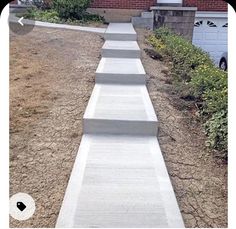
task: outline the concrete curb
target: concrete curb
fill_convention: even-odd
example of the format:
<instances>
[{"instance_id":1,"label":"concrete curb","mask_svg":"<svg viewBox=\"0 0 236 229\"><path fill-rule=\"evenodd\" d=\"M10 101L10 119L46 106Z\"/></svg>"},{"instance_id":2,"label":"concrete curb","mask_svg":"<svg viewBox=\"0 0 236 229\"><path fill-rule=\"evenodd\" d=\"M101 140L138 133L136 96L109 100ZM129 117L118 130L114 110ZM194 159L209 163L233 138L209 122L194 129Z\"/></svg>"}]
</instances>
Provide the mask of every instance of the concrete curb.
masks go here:
<instances>
[{"instance_id":1,"label":"concrete curb","mask_svg":"<svg viewBox=\"0 0 236 229\"><path fill-rule=\"evenodd\" d=\"M48 22L36 21L25 19L23 19L22 22L23 24L30 25L34 24L35 26L48 28L61 29L73 30L77 31L81 31L88 32L97 33L101 35L105 34L106 30L106 28L102 28L88 27L79 26L63 24L50 23ZM19 18L15 16L11 16L10 18L9 16L9 21L15 23L19 20Z\"/></svg>"}]
</instances>

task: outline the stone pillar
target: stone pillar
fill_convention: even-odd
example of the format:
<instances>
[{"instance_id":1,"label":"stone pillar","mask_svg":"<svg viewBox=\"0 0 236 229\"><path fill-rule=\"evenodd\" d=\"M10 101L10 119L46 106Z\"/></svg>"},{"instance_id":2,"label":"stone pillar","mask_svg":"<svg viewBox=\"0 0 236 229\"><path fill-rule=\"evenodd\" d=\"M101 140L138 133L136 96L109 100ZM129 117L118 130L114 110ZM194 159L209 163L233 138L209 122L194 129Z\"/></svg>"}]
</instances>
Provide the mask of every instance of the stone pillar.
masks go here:
<instances>
[{"instance_id":1,"label":"stone pillar","mask_svg":"<svg viewBox=\"0 0 236 229\"><path fill-rule=\"evenodd\" d=\"M160 28L160 27L164 26L169 28L174 32L183 36L189 40L192 41L194 25L195 18L195 14L197 9L196 7L180 7L160 6L154 6L156 7L151 7L152 12L153 10L154 16L154 29Z\"/></svg>"}]
</instances>

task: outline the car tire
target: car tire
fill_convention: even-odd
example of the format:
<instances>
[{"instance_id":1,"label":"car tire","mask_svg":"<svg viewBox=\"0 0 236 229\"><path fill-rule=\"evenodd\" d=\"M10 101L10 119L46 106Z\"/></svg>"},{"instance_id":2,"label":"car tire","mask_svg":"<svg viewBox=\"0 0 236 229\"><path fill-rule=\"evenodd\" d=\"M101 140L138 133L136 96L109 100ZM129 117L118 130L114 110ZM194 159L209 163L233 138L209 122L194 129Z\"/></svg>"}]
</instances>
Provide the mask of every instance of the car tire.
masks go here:
<instances>
[{"instance_id":1,"label":"car tire","mask_svg":"<svg viewBox=\"0 0 236 229\"><path fill-rule=\"evenodd\" d=\"M225 58L223 58L220 60L219 67L219 68L225 71L227 71L227 66L228 68L227 63L227 62Z\"/></svg>"}]
</instances>

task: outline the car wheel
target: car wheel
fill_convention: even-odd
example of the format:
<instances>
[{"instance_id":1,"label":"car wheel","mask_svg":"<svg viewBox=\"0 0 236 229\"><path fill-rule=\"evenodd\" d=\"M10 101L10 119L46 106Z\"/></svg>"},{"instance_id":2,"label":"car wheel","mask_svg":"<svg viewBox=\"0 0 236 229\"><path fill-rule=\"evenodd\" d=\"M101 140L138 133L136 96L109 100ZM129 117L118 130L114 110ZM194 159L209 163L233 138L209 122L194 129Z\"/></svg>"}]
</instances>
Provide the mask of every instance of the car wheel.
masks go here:
<instances>
[{"instance_id":1,"label":"car wheel","mask_svg":"<svg viewBox=\"0 0 236 229\"><path fill-rule=\"evenodd\" d=\"M220 60L219 67L219 68L225 71L227 70L227 60L226 62L225 58L223 58Z\"/></svg>"}]
</instances>

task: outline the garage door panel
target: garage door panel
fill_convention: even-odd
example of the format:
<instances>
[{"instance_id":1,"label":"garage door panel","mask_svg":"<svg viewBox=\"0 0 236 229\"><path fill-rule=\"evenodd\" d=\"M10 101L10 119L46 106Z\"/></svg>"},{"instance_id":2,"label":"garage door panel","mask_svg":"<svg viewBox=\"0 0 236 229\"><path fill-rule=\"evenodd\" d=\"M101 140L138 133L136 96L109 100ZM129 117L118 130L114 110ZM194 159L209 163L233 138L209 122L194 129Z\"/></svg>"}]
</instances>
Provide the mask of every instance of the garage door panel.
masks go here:
<instances>
[{"instance_id":1,"label":"garage door panel","mask_svg":"<svg viewBox=\"0 0 236 229\"><path fill-rule=\"evenodd\" d=\"M212 40L209 40L203 39L205 40L201 40L195 41L194 45L197 45L203 48L203 46L213 46L215 47L220 46L222 48L227 47L227 41L223 40L213 40L213 41L216 41L214 42L210 42L208 41L212 41Z\"/></svg>"},{"instance_id":2,"label":"garage door panel","mask_svg":"<svg viewBox=\"0 0 236 229\"><path fill-rule=\"evenodd\" d=\"M218 38L218 32L209 32L207 33L206 31L205 35L205 39L208 40L217 40Z\"/></svg>"},{"instance_id":3,"label":"garage door panel","mask_svg":"<svg viewBox=\"0 0 236 229\"><path fill-rule=\"evenodd\" d=\"M221 52L222 55L222 50L226 50L225 49L227 50L227 45L223 44L216 44L218 45L210 44L203 44L202 43L201 48L207 51L214 52L214 51Z\"/></svg>"},{"instance_id":4,"label":"garage door panel","mask_svg":"<svg viewBox=\"0 0 236 229\"><path fill-rule=\"evenodd\" d=\"M227 24L228 22L226 17L224 18L209 18L205 17L207 18L196 18L193 36L193 44L194 44L210 54L211 58L217 63L219 62L219 59L223 53L227 51L227 37L228 39L227 30Z\"/></svg>"},{"instance_id":5,"label":"garage door panel","mask_svg":"<svg viewBox=\"0 0 236 229\"><path fill-rule=\"evenodd\" d=\"M226 33L221 33L223 32L219 33L219 38L220 40L227 41L228 37L228 34Z\"/></svg>"},{"instance_id":6,"label":"garage door panel","mask_svg":"<svg viewBox=\"0 0 236 229\"><path fill-rule=\"evenodd\" d=\"M195 33L194 37L196 41L197 40L202 40L204 37L203 33Z\"/></svg>"}]
</instances>

